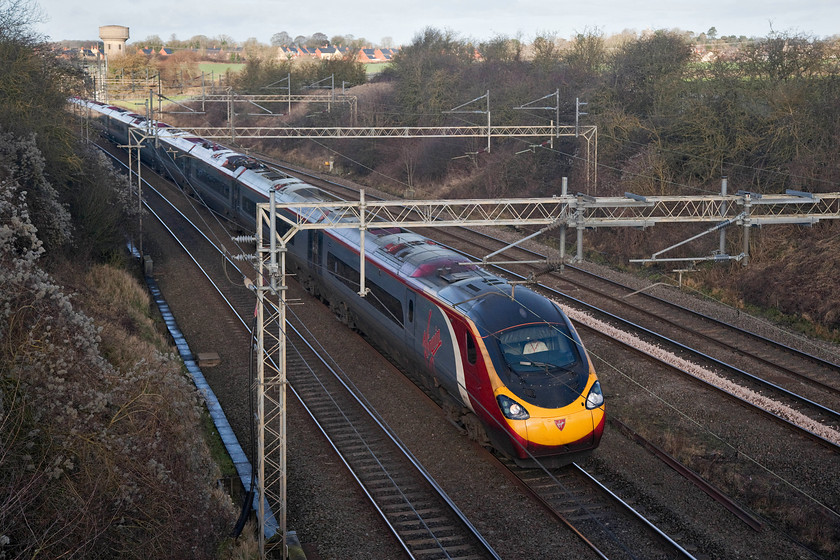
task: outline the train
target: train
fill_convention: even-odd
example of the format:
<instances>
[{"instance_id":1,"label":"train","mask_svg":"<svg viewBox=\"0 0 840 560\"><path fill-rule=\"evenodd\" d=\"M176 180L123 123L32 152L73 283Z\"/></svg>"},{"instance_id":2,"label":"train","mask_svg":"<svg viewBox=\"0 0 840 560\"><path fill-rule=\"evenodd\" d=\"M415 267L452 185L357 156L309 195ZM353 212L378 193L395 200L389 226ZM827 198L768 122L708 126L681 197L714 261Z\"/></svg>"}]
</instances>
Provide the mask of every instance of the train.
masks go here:
<instances>
[{"instance_id":1,"label":"train","mask_svg":"<svg viewBox=\"0 0 840 560\"><path fill-rule=\"evenodd\" d=\"M366 297L359 297L361 231L356 227L298 231L287 244L287 266L306 290L326 302L344 324L360 331L438 398L446 415L472 439L499 452L524 467L558 467L584 458L599 446L605 423L604 397L593 364L575 328L557 303L523 285L513 284L479 266L465 262L465 258L449 248L409 230L392 227L377 228L374 221L364 233ZM255 231L257 204L267 202L270 190L274 190L277 203L340 202L334 195L243 154L160 122L148 122L146 118L123 108L95 101L73 100L101 124L101 130L119 144L129 145L129 129L145 132L156 128L156 140L145 141L140 157L143 162L195 194L209 208ZM329 211L319 206L318 211L300 210L308 222L329 219ZM295 210L285 209L290 220Z\"/></svg>"}]
</instances>

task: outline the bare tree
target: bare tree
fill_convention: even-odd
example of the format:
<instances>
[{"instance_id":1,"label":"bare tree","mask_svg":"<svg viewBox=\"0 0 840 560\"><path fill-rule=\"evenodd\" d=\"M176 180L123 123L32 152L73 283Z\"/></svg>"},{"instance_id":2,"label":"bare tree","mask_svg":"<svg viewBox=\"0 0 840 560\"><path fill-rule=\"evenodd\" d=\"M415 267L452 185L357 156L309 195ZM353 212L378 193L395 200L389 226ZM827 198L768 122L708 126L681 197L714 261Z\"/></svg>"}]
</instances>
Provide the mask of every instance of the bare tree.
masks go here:
<instances>
[{"instance_id":1,"label":"bare tree","mask_svg":"<svg viewBox=\"0 0 840 560\"><path fill-rule=\"evenodd\" d=\"M825 66L828 47L827 42L802 35L793 35L774 33L768 38L746 44L742 50L742 59L745 67L750 74L756 77L769 79L773 81L783 81L796 78L811 77L819 74Z\"/></svg>"},{"instance_id":2,"label":"bare tree","mask_svg":"<svg viewBox=\"0 0 840 560\"><path fill-rule=\"evenodd\" d=\"M549 66L555 63L559 60L559 54L557 46L557 41L556 34L550 34L538 35L534 40L532 44L533 60L536 65L543 66Z\"/></svg>"},{"instance_id":3,"label":"bare tree","mask_svg":"<svg viewBox=\"0 0 840 560\"><path fill-rule=\"evenodd\" d=\"M195 35L187 41L189 47L196 49L206 49L210 41L208 37L204 35Z\"/></svg>"},{"instance_id":4,"label":"bare tree","mask_svg":"<svg viewBox=\"0 0 840 560\"><path fill-rule=\"evenodd\" d=\"M312 35L306 42L306 47L318 48L316 47L324 46L329 44L329 38L323 33L317 32Z\"/></svg>"},{"instance_id":5,"label":"bare tree","mask_svg":"<svg viewBox=\"0 0 840 560\"><path fill-rule=\"evenodd\" d=\"M416 146L404 141L402 144L401 151L402 160L404 165L405 175L408 189L413 192L414 188L414 179L417 168L419 156L417 146Z\"/></svg>"},{"instance_id":6,"label":"bare tree","mask_svg":"<svg viewBox=\"0 0 840 560\"><path fill-rule=\"evenodd\" d=\"M492 39L479 45L479 51L486 62L517 62L521 60L523 48L522 42L519 37L513 38L502 35L498 35Z\"/></svg>"},{"instance_id":7,"label":"bare tree","mask_svg":"<svg viewBox=\"0 0 840 560\"><path fill-rule=\"evenodd\" d=\"M151 35L146 37L146 39L141 43L145 46L154 50L158 50L162 47L164 43L162 39L157 35Z\"/></svg>"},{"instance_id":8,"label":"bare tree","mask_svg":"<svg viewBox=\"0 0 840 560\"><path fill-rule=\"evenodd\" d=\"M232 47L236 45L236 41L230 36L225 34L221 34L213 39L220 48L227 48Z\"/></svg>"},{"instance_id":9,"label":"bare tree","mask_svg":"<svg viewBox=\"0 0 840 560\"><path fill-rule=\"evenodd\" d=\"M39 39L31 29L32 24L44 21L45 17L37 2L30 0L0 0L0 35L10 39L19 40L37 40Z\"/></svg>"},{"instance_id":10,"label":"bare tree","mask_svg":"<svg viewBox=\"0 0 840 560\"><path fill-rule=\"evenodd\" d=\"M584 73L591 74L596 72L605 61L606 57L605 43L603 33L596 29L594 30L584 30L584 32L577 34L568 53L565 58L568 64L572 67Z\"/></svg>"},{"instance_id":11,"label":"bare tree","mask_svg":"<svg viewBox=\"0 0 840 560\"><path fill-rule=\"evenodd\" d=\"M292 44L292 37L285 31L281 31L283 32L276 33L271 36L270 43L273 46L284 46Z\"/></svg>"}]
</instances>

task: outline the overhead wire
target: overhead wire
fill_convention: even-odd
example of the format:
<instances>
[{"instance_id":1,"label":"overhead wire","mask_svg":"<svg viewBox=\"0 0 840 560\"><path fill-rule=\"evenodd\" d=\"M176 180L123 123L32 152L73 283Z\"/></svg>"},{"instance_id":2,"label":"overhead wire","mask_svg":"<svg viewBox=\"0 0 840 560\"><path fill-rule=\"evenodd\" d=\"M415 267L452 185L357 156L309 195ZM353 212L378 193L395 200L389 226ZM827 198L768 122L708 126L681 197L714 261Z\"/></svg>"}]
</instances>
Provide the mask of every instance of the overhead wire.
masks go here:
<instances>
[{"instance_id":1,"label":"overhead wire","mask_svg":"<svg viewBox=\"0 0 840 560\"><path fill-rule=\"evenodd\" d=\"M737 449L732 444L727 441L720 435L701 425L698 420L692 418L682 411L678 410L666 400L652 392L652 390L645 388L655 398L703 430L726 446L732 449ZM789 480L783 477L753 457L749 456L747 457L758 466L787 485L799 492L815 503L824 506L823 503L803 490L797 487ZM589 353L597 358L607 366L632 382L638 383L620 369L620 368L591 350L587 350ZM558 330L562 335L568 337L568 335ZM578 345L573 339L569 339L575 344ZM462 387L467 391L469 391L466 387ZM551 326L557 330L552 324Z\"/></svg>"},{"instance_id":2,"label":"overhead wire","mask_svg":"<svg viewBox=\"0 0 840 560\"><path fill-rule=\"evenodd\" d=\"M209 205L205 203L201 193L192 182L190 179L177 164L173 155L164 149L165 154L169 157L173 167L178 170L182 181L180 182L174 177L168 165L163 166L170 180L177 185L186 184L199 202L200 201L203 207L209 209ZM209 225L205 219L202 212L195 212L206 228L211 234L215 240L214 244L224 256L229 256L230 252L227 249L225 244L218 236L216 230ZM179 188L178 190L183 194L184 199L190 206L193 210L197 210L186 190ZM216 213L211 211L210 213L218 226L227 232L227 227L223 224ZM229 282L236 285L242 282L235 282L227 276L228 259L223 259L223 266ZM245 251L239 242L233 239L229 240L240 250L240 254L245 254ZM231 263L243 279L248 276L236 265ZM252 272L257 269L252 265L253 269Z\"/></svg>"},{"instance_id":3,"label":"overhead wire","mask_svg":"<svg viewBox=\"0 0 840 560\"><path fill-rule=\"evenodd\" d=\"M800 492L816 503L823 505L820 501L799 489L790 482L760 463L755 459L746 455L728 442L721 436L704 427L696 420L690 417L669 403L650 389L641 385L635 380L624 372L618 367L602 357L590 350L590 354L599 360L612 370L648 393L652 397L671 409L672 411L698 426L699 428L704 430L724 445L749 458L751 461L782 481L786 484ZM312 141L324 148L329 150L338 155L352 161L358 165L363 165L337 151L327 147L322 143L314 140ZM549 150L565 156L579 160L584 159L572 154L568 154L555 149L545 148ZM201 200L201 195L195 187L184 174L184 179L191 189L195 192L196 196ZM702 189L688 185L684 185L676 182L668 182L671 184L685 188L691 188L696 190L703 191ZM408 186L406 183L380 173L379 174L402 185ZM223 244L216 236L216 240L220 251L227 252ZM626 172L622 170L601 164L598 164L607 169L612 169L618 171ZM192 201L189 201L189 198L184 191L185 197L190 205L194 207ZM217 216L214 213L214 218L219 225L222 225ZM758 168L753 168L749 166L741 166L762 171L769 171L771 170L762 170ZM205 226L209 226L202 216L201 220L204 222ZM646 177L645 175L639 174L632 174L641 177ZM241 275L242 272L237 266L237 269ZM169 172L167 166L163 166L167 169L168 174ZM174 158L171 158L174 166ZM775 173L779 173L780 172L771 171ZM660 178L653 178L658 180ZM253 433L252 435L252 442L253 440Z\"/></svg>"}]
</instances>

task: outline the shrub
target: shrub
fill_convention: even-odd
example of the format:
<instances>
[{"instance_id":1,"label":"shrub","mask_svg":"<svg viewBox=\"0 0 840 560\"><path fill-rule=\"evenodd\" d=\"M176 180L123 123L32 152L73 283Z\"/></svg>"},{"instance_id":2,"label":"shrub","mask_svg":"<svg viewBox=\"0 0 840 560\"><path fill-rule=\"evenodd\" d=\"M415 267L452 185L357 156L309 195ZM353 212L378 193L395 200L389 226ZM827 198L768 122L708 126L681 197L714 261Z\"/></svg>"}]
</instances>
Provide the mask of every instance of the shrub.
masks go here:
<instances>
[{"instance_id":1,"label":"shrub","mask_svg":"<svg viewBox=\"0 0 840 560\"><path fill-rule=\"evenodd\" d=\"M234 514L230 499L214 486L219 475L201 436L199 421L202 405L200 396L181 372L181 364L174 355L163 353L138 335L149 314L148 305L122 277L123 293L134 294L125 308L118 309L113 299L102 304L117 317L135 314L126 327L111 322L99 326L75 306L59 286L38 264L44 249L31 220L27 194L7 158L0 157L0 316L0 442L0 556L163 558L210 558ZM87 306L115 275L98 268L86 277L91 284ZM124 351L112 362L103 357L102 349L119 345ZM34 160L38 151L30 144Z\"/></svg>"}]
</instances>

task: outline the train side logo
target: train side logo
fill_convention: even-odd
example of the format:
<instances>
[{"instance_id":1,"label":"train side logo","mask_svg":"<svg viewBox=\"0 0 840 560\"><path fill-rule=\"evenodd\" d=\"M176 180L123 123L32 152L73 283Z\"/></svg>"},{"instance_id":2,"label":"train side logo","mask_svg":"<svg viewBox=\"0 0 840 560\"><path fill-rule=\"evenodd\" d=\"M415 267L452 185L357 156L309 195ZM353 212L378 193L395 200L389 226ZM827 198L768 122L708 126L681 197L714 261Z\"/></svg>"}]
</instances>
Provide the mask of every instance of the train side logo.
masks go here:
<instances>
[{"instance_id":1,"label":"train side logo","mask_svg":"<svg viewBox=\"0 0 840 560\"><path fill-rule=\"evenodd\" d=\"M560 418L562 419L557 419L554 421L558 429L562 431L564 428L566 423L566 419L564 418Z\"/></svg>"},{"instance_id":2,"label":"train side logo","mask_svg":"<svg viewBox=\"0 0 840 560\"><path fill-rule=\"evenodd\" d=\"M434 362L435 356L442 344L440 329L436 327L434 334L430 336L432 312L430 309L428 318L427 327L423 334L422 344L425 358L430 369L434 371Z\"/></svg>"}]
</instances>

